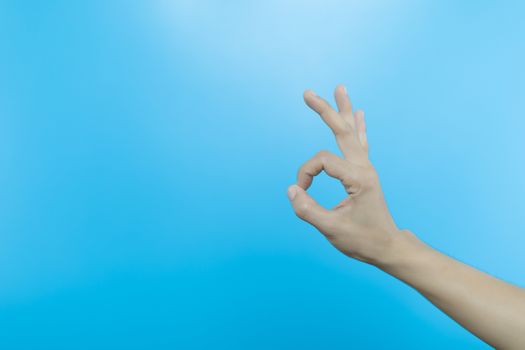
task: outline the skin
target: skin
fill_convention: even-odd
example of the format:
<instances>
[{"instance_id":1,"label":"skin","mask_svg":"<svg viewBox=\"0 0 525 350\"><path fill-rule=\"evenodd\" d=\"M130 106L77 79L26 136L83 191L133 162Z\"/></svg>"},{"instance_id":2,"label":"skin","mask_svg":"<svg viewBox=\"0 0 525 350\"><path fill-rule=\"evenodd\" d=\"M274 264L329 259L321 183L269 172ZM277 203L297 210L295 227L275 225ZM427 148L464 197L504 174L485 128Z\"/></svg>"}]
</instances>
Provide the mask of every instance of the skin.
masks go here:
<instances>
[{"instance_id":1,"label":"skin","mask_svg":"<svg viewBox=\"0 0 525 350\"><path fill-rule=\"evenodd\" d=\"M318 113L334 134L343 158L327 151L321 151L301 166L297 176L297 183L289 187L288 196L297 216L316 227L332 245L346 255L377 267L416 289L436 306L465 328L490 345L499 349L525 349L525 289L512 285L471 267L435 250L420 240L411 232L397 227L387 207L376 170L369 160L364 113L359 110L354 112L345 87L341 85L335 89L334 95L338 110L333 109L328 102L310 90L305 91L304 100L311 109ZM323 171L342 182L347 195L335 208L328 210L319 205L306 191L312 183L314 177Z\"/></svg>"}]
</instances>

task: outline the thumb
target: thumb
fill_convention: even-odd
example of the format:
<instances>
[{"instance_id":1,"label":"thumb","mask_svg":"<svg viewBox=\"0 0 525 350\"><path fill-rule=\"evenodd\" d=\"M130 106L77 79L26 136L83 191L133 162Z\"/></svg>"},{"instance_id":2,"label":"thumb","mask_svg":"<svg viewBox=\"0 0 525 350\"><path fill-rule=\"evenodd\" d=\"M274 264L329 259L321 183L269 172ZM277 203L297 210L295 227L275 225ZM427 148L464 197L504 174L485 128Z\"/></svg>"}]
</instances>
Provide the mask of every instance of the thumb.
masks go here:
<instances>
[{"instance_id":1,"label":"thumb","mask_svg":"<svg viewBox=\"0 0 525 350\"><path fill-rule=\"evenodd\" d=\"M328 215L329 211L324 208L317 203L305 190L297 185L293 185L288 188L288 196L290 201L297 216L303 220L311 224L320 229L327 220Z\"/></svg>"}]
</instances>

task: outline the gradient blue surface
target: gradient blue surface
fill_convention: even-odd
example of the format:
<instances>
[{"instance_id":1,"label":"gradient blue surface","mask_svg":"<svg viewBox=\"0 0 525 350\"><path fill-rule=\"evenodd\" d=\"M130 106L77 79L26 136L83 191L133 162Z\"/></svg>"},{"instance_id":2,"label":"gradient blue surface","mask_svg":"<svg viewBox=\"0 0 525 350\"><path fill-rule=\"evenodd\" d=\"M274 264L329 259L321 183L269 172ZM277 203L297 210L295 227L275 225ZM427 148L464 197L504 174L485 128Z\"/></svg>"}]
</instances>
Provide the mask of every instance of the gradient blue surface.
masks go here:
<instances>
[{"instance_id":1,"label":"gradient blue surface","mask_svg":"<svg viewBox=\"0 0 525 350\"><path fill-rule=\"evenodd\" d=\"M0 3L0 349L484 349L488 347L454 323L413 290L373 268L348 259L332 248L315 230L295 217L284 194L300 164L320 149L337 150L329 129L302 104L302 91L309 87L330 98L334 85L345 82L356 106L366 110L372 158L380 173L388 202L399 226L410 229L438 249L508 281L524 285L525 135L523 100L525 93L523 4L486 1L321 1L267 1L160 1L5 1ZM323 176L315 181L312 193L325 205L335 204L342 196L340 186Z\"/></svg>"}]
</instances>

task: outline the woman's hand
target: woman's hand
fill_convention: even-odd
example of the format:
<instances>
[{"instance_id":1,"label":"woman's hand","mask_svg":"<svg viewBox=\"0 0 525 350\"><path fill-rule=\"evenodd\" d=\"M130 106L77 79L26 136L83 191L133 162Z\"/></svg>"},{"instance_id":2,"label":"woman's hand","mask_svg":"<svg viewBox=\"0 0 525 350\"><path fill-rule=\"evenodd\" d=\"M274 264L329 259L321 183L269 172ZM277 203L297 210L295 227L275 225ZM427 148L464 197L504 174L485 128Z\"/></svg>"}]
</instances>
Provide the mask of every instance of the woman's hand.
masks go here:
<instances>
[{"instance_id":1,"label":"woman's hand","mask_svg":"<svg viewBox=\"0 0 525 350\"><path fill-rule=\"evenodd\" d=\"M398 230L387 208L376 172L368 158L368 149L363 112L359 111L354 113L344 87L339 86L334 93L339 112L335 111L327 102L310 91L305 92L304 97L308 106L318 113L334 133L344 159L323 150L299 168L297 185L290 186L288 194L295 211L299 217L317 227L335 247L349 256L370 263L415 288L435 305L467 329L494 347L500 349L525 349L525 289L514 286L484 273L434 250L407 230ZM306 192L314 177L324 170L329 175L341 181L348 196L331 211L320 206Z\"/></svg>"},{"instance_id":2,"label":"woman's hand","mask_svg":"<svg viewBox=\"0 0 525 350\"><path fill-rule=\"evenodd\" d=\"M341 85L335 89L335 99L339 111L334 110L329 103L308 89L304 94L304 100L310 108L317 112L334 133L338 145L344 157L340 157L327 151L321 151L300 167L297 177L297 184L289 187L288 194L297 216L315 226L338 249L349 256L373 264L380 264L388 256L393 238L399 231L394 222L386 205L377 174L368 157L368 147L364 114L361 110L354 112L345 87ZM314 177L324 170L329 176L340 180L347 195L334 209L328 210L320 206L306 191L310 186Z\"/></svg>"}]
</instances>

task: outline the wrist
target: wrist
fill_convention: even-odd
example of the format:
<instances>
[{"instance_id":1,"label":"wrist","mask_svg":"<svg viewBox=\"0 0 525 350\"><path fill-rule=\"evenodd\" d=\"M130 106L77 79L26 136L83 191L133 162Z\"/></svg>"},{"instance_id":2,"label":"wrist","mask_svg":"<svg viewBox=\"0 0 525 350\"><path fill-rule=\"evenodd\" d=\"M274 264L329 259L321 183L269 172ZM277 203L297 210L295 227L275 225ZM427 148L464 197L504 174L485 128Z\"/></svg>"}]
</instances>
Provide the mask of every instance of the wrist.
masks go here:
<instances>
[{"instance_id":1,"label":"wrist","mask_svg":"<svg viewBox=\"0 0 525 350\"><path fill-rule=\"evenodd\" d=\"M398 230L393 233L388 247L383 255L374 265L380 269L388 273L396 276L402 272L402 271L414 266L420 260L425 258L422 257L433 249L419 239L415 234L407 230Z\"/></svg>"}]
</instances>

